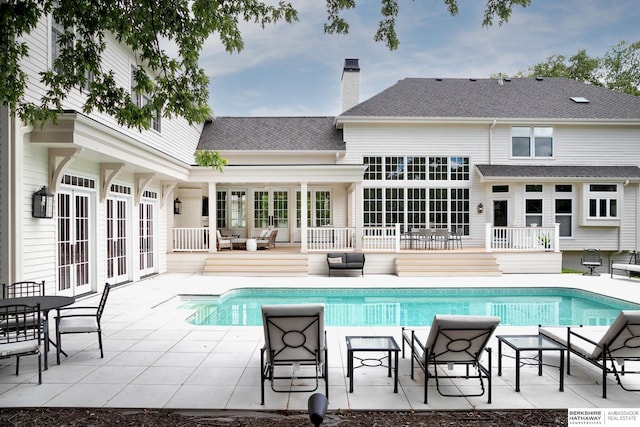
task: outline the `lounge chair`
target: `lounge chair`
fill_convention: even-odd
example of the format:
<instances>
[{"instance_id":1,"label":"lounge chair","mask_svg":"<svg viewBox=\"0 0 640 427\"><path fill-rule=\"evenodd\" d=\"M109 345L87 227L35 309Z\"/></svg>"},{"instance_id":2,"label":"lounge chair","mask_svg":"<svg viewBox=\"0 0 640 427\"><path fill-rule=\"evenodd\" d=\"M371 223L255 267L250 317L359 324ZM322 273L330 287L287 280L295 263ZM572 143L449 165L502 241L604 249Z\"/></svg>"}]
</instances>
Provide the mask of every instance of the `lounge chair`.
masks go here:
<instances>
[{"instance_id":1,"label":"lounge chair","mask_svg":"<svg viewBox=\"0 0 640 427\"><path fill-rule=\"evenodd\" d=\"M220 231L221 230L216 230L217 238L217 250L219 251L222 249L228 249L233 250L232 239L231 237L223 237Z\"/></svg>"},{"instance_id":2,"label":"lounge chair","mask_svg":"<svg viewBox=\"0 0 640 427\"><path fill-rule=\"evenodd\" d=\"M417 336L416 331L403 328L402 333L402 345L403 359L405 355L405 344L409 344L411 351L411 378L414 379L414 369L416 365L425 373L424 394L424 403L428 404L428 382L431 377L435 378L436 388L441 395L454 397L471 396L482 396L485 392L484 379L487 379L488 403L491 403L491 349L486 346L500 320L498 317L488 316L444 315L435 315L426 341L424 345ZM461 394L446 394L440 388L439 378L453 379L457 378L472 379L479 379L480 389L479 393ZM455 373L445 375L439 372L439 365L447 366L452 371L455 365L464 365L465 369L464 373L459 374ZM482 364L483 351L487 353L487 366ZM470 367L475 368L475 373L470 373Z\"/></svg>"},{"instance_id":3,"label":"lounge chair","mask_svg":"<svg viewBox=\"0 0 640 427\"><path fill-rule=\"evenodd\" d=\"M567 374L570 375L570 355L574 354L601 369L602 375L602 397L607 398L607 374L612 373L620 386L627 391L640 391L640 388L631 388L622 384L622 377L626 374L640 374L640 371L627 371L624 366L625 361L640 361L640 311L623 310L608 328L596 327L539 327L539 333L568 348L567 363Z\"/></svg>"},{"instance_id":4,"label":"lounge chair","mask_svg":"<svg viewBox=\"0 0 640 427\"><path fill-rule=\"evenodd\" d=\"M600 274L595 271L596 267L602 266L602 258L599 249L584 249L582 258L581 259L581 264L590 270L586 272L582 275L599 276Z\"/></svg>"},{"instance_id":5,"label":"lounge chair","mask_svg":"<svg viewBox=\"0 0 640 427\"><path fill-rule=\"evenodd\" d=\"M261 404L264 405L265 393L265 381L270 381L273 392L312 392L317 390L320 378L325 381L325 396L328 396L329 389L328 380L326 334L324 327L324 304L294 304L292 305L263 305L262 310L265 344L261 351ZM301 384L293 384L299 380L315 379L315 385ZM286 387L278 388L275 382L286 378ZM308 371L313 368L313 373Z\"/></svg>"},{"instance_id":6,"label":"lounge chair","mask_svg":"<svg viewBox=\"0 0 640 427\"><path fill-rule=\"evenodd\" d=\"M277 234L277 229L270 229L262 231L264 232L256 240L257 245L257 249L269 249L272 244L272 239L274 239Z\"/></svg>"}]
</instances>

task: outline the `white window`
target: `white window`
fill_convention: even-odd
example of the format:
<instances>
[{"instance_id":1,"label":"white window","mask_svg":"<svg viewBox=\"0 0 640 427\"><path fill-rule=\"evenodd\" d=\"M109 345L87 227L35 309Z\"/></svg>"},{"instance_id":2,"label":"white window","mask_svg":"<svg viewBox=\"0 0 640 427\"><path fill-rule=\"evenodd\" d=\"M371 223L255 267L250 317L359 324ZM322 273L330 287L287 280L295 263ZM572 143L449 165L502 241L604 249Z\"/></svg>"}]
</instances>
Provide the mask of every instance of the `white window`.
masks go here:
<instances>
[{"instance_id":1,"label":"white window","mask_svg":"<svg viewBox=\"0 0 640 427\"><path fill-rule=\"evenodd\" d=\"M589 184L588 189L588 219L609 219L618 218L618 207L620 195L619 195L618 184Z\"/></svg>"},{"instance_id":2,"label":"white window","mask_svg":"<svg viewBox=\"0 0 640 427\"><path fill-rule=\"evenodd\" d=\"M553 157L553 128L549 127L512 127L511 140L511 153L512 157L541 158L546 158Z\"/></svg>"},{"instance_id":3,"label":"white window","mask_svg":"<svg viewBox=\"0 0 640 427\"><path fill-rule=\"evenodd\" d=\"M62 71L61 67L56 66L55 62L58 58L60 56L62 47L61 44L61 40L63 36L65 31L64 27L53 18L52 17L51 28L51 59L50 57L51 64L51 68L57 73L61 73Z\"/></svg>"},{"instance_id":4,"label":"white window","mask_svg":"<svg viewBox=\"0 0 640 427\"><path fill-rule=\"evenodd\" d=\"M137 107L141 108L149 104L151 99L147 94L136 89L137 84L136 77L136 73L138 72L138 68L134 65L131 65L130 92L132 101ZM154 111L150 123L150 128L158 132L161 132L161 118L160 111Z\"/></svg>"},{"instance_id":5,"label":"white window","mask_svg":"<svg viewBox=\"0 0 640 427\"><path fill-rule=\"evenodd\" d=\"M554 202L555 218L555 223L559 223L559 233L560 237L571 237L573 228L573 200L572 195L573 187L569 184L560 184L555 186L555 198Z\"/></svg>"}]
</instances>

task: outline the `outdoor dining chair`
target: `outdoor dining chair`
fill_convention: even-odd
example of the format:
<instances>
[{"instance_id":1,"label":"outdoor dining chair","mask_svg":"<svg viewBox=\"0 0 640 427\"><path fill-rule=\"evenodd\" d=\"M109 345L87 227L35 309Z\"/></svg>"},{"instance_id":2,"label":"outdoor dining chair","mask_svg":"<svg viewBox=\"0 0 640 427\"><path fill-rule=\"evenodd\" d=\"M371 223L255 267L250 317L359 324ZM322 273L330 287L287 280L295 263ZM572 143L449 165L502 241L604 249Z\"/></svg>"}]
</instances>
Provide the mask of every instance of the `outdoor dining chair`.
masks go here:
<instances>
[{"instance_id":1,"label":"outdoor dining chair","mask_svg":"<svg viewBox=\"0 0 640 427\"><path fill-rule=\"evenodd\" d=\"M45 295L45 282L44 280L40 282L32 281L26 281L16 282L9 284L3 284L3 289L2 293L4 299L11 298L27 297L36 296L41 296Z\"/></svg>"},{"instance_id":2,"label":"outdoor dining chair","mask_svg":"<svg viewBox=\"0 0 640 427\"><path fill-rule=\"evenodd\" d=\"M39 305L31 306L20 304L12 304L0 307L0 359L5 358L16 357L16 375L19 375L20 362L20 358L24 356L35 355L38 357L38 384L42 384L42 354L41 350L42 340L42 328L35 328L31 325L37 325L41 324L41 311Z\"/></svg>"},{"instance_id":3,"label":"outdoor dining chair","mask_svg":"<svg viewBox=\"0 0 640 427\"><path fill-rule=\"evenodd\" d=\"M64 334L90 333L97 333L101 358L104 358L102 340L102 336L101 319L112 284L106 283L98 307L76 306L60 308L57 311L56 324L57 364L60 364L60 355L62 348L61 336Z\"/></svg>"}]
</instances>

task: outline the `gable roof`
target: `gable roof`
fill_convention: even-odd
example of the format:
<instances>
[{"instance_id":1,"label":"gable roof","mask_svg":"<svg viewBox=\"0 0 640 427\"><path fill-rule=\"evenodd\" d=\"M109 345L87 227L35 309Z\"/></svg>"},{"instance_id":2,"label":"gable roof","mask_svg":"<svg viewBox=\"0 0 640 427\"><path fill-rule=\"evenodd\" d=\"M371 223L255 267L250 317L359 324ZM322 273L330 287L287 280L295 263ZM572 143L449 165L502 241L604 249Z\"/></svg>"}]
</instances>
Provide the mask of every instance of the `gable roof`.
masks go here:
<instances>
[{"instance_id":1,"label":"gable roof","mask_svg":"<svg viewBox=\"0 0 640 427\"><path fill-rule=\"evenodd\" d=\"M524 165L494 165L478 164L476 167L481 176L485 179L524 178L595 178L640 179L640 169L636 166L560 166L556 165L552 166Z\"/></svg>"},{"instance_id":2,"label":"gable roof","mask_svg":"<svg viewBox=\"0 0 640 427\"><path fill-rule=\"evenodd\" d=\"M502 85L497 79L448 79L406 78L376 95L341 114L337 119L353 117L399 117L502 119L613 119L640 120L640 97L633 96L564 78L546 78L542 79L526 78L503 79ZM573 101L572 97L585 97L590 102L582 103Z\"/></svg>"},{"instance_id":3,"label":"gable roof","mask_svg":"<svg viewBox=\"0 0 640 427\"><path fill-rule=\"evenodd\" d=\"M334 126L334 117L218 117L205 124L198 145L198 150L241 150L306 151L329 150L327 151L345 150L341 131Z\"/></svg>"}]
</instances>

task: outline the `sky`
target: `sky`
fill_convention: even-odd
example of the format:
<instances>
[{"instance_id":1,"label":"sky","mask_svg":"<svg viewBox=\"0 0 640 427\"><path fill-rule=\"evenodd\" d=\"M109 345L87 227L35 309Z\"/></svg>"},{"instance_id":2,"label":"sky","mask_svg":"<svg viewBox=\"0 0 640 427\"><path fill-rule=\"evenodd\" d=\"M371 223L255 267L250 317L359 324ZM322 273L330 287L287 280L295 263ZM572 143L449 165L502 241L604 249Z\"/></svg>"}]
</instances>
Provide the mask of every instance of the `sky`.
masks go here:
<instances>
[{"instance_id":1,"label":"sky","mask_svg":"<svg viewBox=\"0 0 640 427\"><path fill-rule=\"evenodd\" d=\"M341 113L341 77L345 58L358 58L360 67L360 101L364 101L406 77L486 78L499 73L513 75L558 53L569 57L583 49L592 57L600 57L622 40L633 42L640 40L640 0L534 0L528 8L516 6L508 22L500 26L482 27L485 0L459 0L460 11L456 16L450 16L443 0L399 0L400 12L396 27L401 46L392 52L382 43L373 41L379 18L380 0L358 0L356 8L343 14L350 24L349 35L329 35L322 32L326 17L325 0L290 0L299 13L299 21L291 24L281 23L263 29L253 24L241 24L244 49L239 53L228 54L217 39L208 39L200 63L210 78L210 104L215 116L334 116Z\"/></svg>"}]
</instances>

